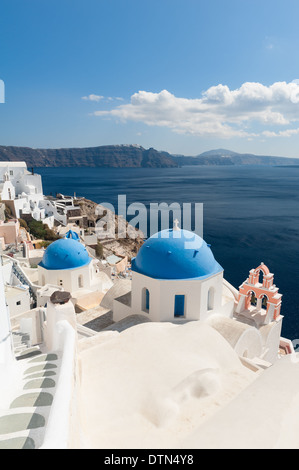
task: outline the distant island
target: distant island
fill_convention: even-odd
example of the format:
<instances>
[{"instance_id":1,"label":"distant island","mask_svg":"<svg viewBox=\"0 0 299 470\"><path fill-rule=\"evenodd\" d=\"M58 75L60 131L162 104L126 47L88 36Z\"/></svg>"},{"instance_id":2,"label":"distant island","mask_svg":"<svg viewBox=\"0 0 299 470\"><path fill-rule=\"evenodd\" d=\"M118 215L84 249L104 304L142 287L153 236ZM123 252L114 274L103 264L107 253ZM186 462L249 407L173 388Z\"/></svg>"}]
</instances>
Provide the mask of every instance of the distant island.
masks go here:
<instances>
[{"instance_id":1,"label":"distant island","mask_svg":"<svg viewBox=\"0 0 299 470\"><path fill-rule=\"evenodd\" d=\"M174 155L164 151L159 151L153 148L146 149L138 145L106 145L97 147L77 148L45 149L37 149L28 147L6 146L0 146L0 161L25 161L28 167L100 167L123 168L171 168L189 165L279 165L287 166L299 164L299 159L294 158L270 156L261 156L250 154L242 154L224 149L218 149L205 152L196 156Z\"/></svg>"},{"instance_id":2,"label":"distant island","mask_svg":"<svg viewBox=\"0 0 299 470\"><path fill-rule=\"evenodd\" d=\"M194 157L181 155L171 155L172 159L180 166L191 165L263 165L274 166L279 165L287 166L292 165L299 165L299 158L279 157L275 156L257 155L246 153L242 154L225 149L218 149L212 150L200 154Z\"/></svg>"}]
</instances>

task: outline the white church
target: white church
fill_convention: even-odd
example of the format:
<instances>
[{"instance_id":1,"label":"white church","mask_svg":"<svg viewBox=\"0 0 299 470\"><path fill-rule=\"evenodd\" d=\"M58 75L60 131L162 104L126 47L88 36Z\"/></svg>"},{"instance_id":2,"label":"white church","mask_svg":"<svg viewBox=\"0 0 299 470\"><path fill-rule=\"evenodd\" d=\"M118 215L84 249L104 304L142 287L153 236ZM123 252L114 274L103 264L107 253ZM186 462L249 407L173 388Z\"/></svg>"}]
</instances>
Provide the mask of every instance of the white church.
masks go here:
<instances>
[{"instance_id":1,"label":"white church","mask_svg":"<svg viewBox=\"0 0 299 470\"><path fill-rule=\"evenodd\" d=\"M88 298L90 303L92 303L92 298L107 292L113 285L111 280L100 268L100 261L90 256L85 246L80 240L78 233L70 229L65 235L65 237L52 242L45 251L42 259L38 266L38 285L42 287L36 291L39 298L43 298L46 292L51 288L50 292L58 288L64 291L69 292L75 305L84 298Z\"/></svg>"},{"instance_id":2,"label":"white church","mask_svg":"<svg viewBox=\"0 0 299 470\"><path fill-rule=\"evenodd\" d=\"M272 363L276 361L281 341L282 318L280 314L281 296L273 282L273 275L263 263L250 273L250 277L241 287L239 291L229 284L223 277L224 270L215 259L210 246L196 234L179 228L176 220L173 228L161 231L145 241L135 259L132 260L132 291L123 298L115 299L113 303L113 321L118 322L132 315L140 315L150 321L181 323L196 321L206 322L212 325L226 338L241 357L261 358ZM260 272L265 277L260 284L259 276Z\"/></svg>"}]
</instances>

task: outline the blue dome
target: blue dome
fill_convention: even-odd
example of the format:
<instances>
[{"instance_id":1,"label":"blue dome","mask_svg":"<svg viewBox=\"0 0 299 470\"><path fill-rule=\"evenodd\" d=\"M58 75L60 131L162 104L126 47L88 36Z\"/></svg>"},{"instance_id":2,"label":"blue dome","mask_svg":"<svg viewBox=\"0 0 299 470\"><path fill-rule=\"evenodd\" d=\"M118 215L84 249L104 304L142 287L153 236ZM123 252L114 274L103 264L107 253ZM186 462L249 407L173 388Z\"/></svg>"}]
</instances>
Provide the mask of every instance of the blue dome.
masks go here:
<instances>
[{"instance_id":1,"label":"blue dome","mask_svg":"<svg viewBox=\"0 0 299 470\"><path fill-rule=\"evenodd\" d=\"M66 233L65 238L73 238L71 239L79 240L79 236L78 233L72 230L70 230Z\"/></svg>"},{"instance_id":2,"label":"blue dome","mask_svg":"<svg viewBox=\"0 0 299 470\"><path fill-rule=\"evenodd\" d=\"M57 270L72 269L84 266L88 264L91 260L86 249L83 244L76 240L71 238L65 238L57 240L49 245L46 250L44 254L43 258L39 265L46 269L51 270Z\"/></svg>"},{"instance_id":3,"label":"blue dome","mask_svg":"<svg viewBox=\"0 0 299 470\"><path fill-rule=\"evenodd\" d=\"M132 270L139 273L152 278L168 280L181 279L203 279L215 274L224 271L215 259L209 245L200 237L196 234L186 230L178 230L168 229L160 232L149 238L142 246L137 254L136 258L132 259Z\"/></svg>"}]
</instances>

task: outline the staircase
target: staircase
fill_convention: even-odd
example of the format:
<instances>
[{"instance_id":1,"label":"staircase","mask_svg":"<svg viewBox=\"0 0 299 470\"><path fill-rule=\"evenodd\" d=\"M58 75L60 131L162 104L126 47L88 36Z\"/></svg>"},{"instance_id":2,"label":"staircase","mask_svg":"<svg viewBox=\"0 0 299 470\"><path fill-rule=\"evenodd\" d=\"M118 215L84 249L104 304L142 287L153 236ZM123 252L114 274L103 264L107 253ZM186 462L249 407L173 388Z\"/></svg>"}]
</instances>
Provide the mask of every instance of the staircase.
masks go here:
<instances>
[{"instance_id":1,"label":"staircase","mask_svg":"<svg viewBox=\"0 0 299 470\"><path fill-rule=\"evenodd\" d=\"M35 292L33 288L32 289L32 284L24 272L19 266L16 262L13 262L12 272L17 278L20 282L21 284L26 285L29 287L29 292L32 305L32 309L36 307L37 297Z\"/></svg>"},{"instance_id":2,"label":"staircase","mask_svg":"<svg viewBox=\"0 0 299 470\"><path fill-rule=\"evenodd\" d=\"M55 392L56 383L59 375L60 359L57 353L53 353L43 354L38 346L28 347L29 336L20 332L16 333L14 331L13 336L15 354L17 361L16 368L18 377L8 405L2 409L0 403L0 449L37 449L42 445L46 426L52 403Z\"/></svg>"},{"instance_id":3,"label":"staircase","mask_svg":"<svg viewBox=\"0 0 299 470\"><path fill-rule=\"evenodd\" d=\"M0 449L67 449L71 443L76 429L77 416L74 412L77 401L77 388L79 384L78 378L77 347L76 313L70 295L62 297L56 294L48 304L47 309L26 312L18 316L14 326L10 324L11 332L4 323L5 343L0 363ZM13 271L20 281L28 285L34 290L36 286L27 277L21 266L16 261ZM2 302L0 313L6 315L4 302ZM39 328L44 335L39 333Z\"/></svg>"},{"instance_id":4,"label":"staircase","mask_svg":"<svg viewBox=\"0 0 299 470\"><path fill-rule=\"evenodd\" d=\"M14 350L14 352L16 360L19 360L28 358L41 354L41 351L39 346L38 345L31 347L30 335L29 334L18 331L12 331L12 335Z\"/></svg>"}]
</instances>

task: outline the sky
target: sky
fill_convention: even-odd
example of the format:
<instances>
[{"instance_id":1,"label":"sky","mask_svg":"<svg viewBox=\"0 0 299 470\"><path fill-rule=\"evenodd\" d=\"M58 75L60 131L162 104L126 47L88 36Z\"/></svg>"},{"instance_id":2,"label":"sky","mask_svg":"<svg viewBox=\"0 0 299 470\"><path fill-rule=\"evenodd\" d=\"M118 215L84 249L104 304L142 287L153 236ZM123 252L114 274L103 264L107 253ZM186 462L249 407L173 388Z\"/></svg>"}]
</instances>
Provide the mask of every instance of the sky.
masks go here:
<instances>
[{"instance_id":1,"label":"sky","mask_svg":"<svg viewBox=\"0 0 299 470\"><path fill-rule=\"evenodd\" d=\"M38 148L87 147L116 144L137 144L147 148L152 147L175 154L196 155L211 149L224 148L243 153L299 157L299 0L64 0L1 0L0 11L0 145L26 146Z\"/></svg>"}]
</instances>

